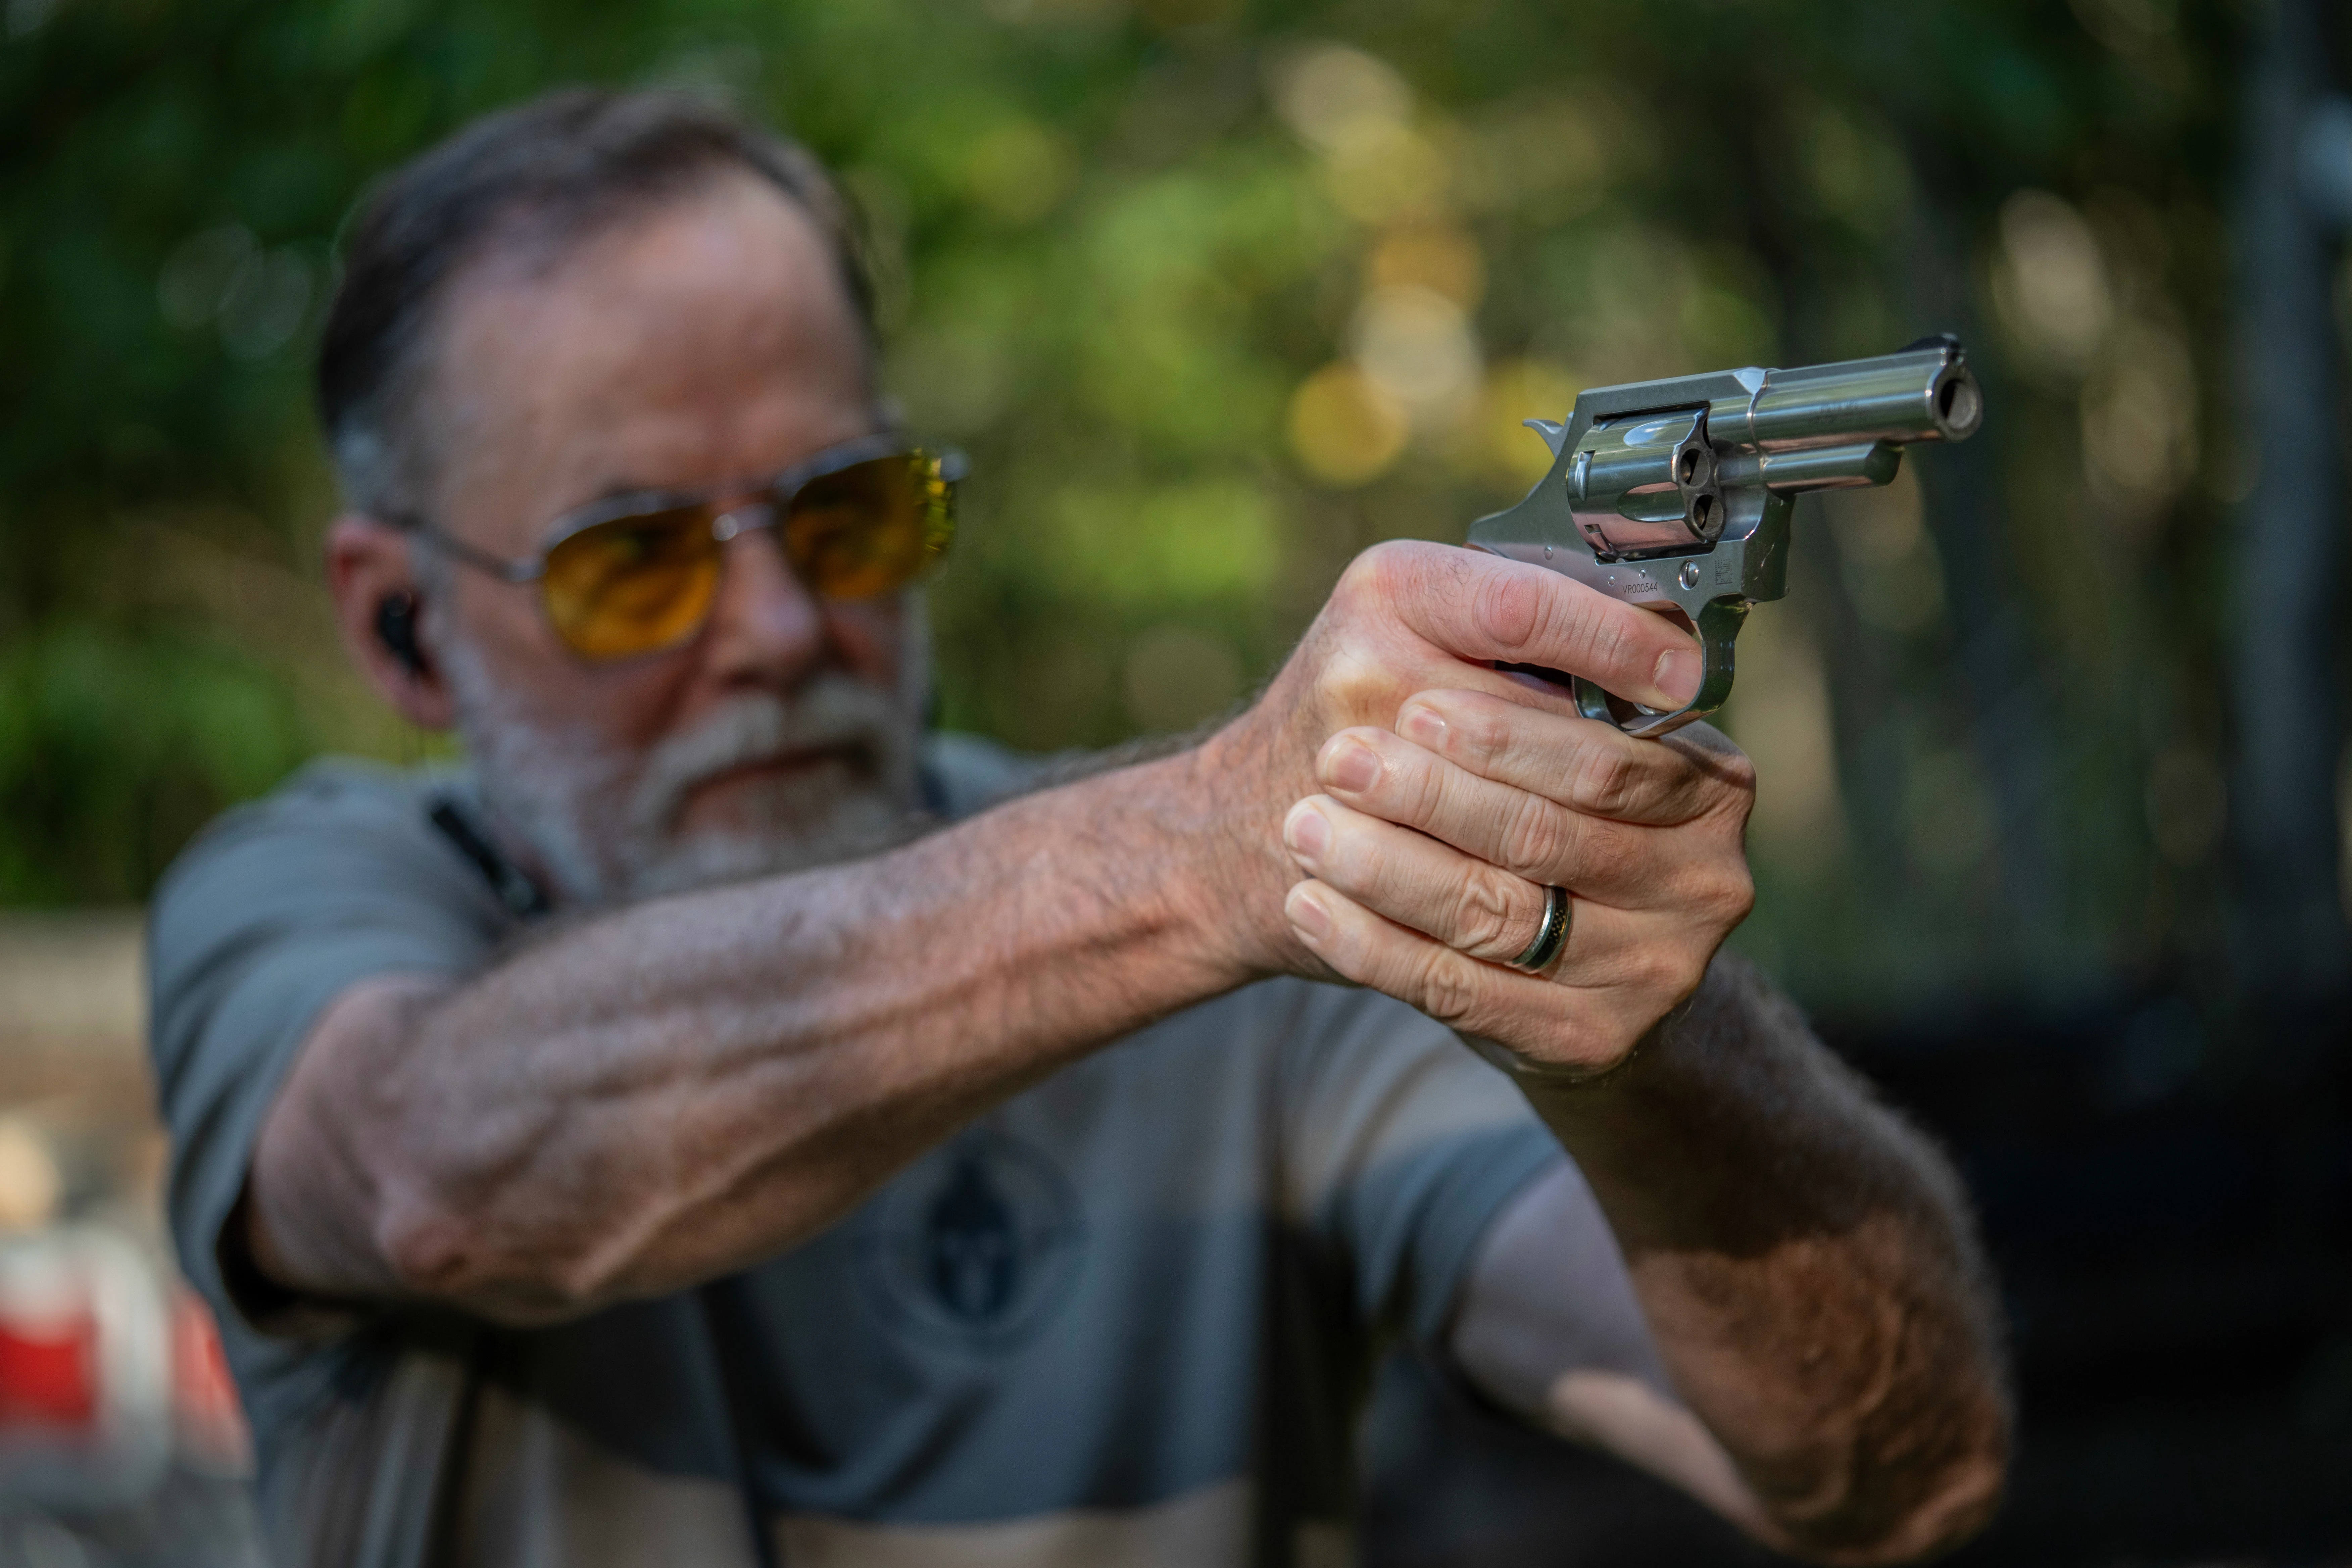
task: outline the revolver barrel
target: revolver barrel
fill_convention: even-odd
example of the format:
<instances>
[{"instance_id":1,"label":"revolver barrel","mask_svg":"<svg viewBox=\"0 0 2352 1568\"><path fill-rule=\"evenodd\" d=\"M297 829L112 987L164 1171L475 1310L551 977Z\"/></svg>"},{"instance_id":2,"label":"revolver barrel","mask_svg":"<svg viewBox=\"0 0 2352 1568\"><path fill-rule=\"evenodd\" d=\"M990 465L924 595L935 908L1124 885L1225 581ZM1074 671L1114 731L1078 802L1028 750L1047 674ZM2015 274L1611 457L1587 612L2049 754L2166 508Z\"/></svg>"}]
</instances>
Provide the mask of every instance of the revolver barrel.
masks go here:
<instances>
[{"instance_id":1,"label":"revolver barrel","mask_svg":"<svg viewBox=\"0 0 2352 1568\"><path fill-rule=\"evenodd\" d=\"M1710 405L1711 423L1720 430L1718 438L1762 452L1781 452L1824 447L1964 439L1974 432L1981 419L1981 395L1964 362L1938 342L1933 346L1874 358L1790 370L1769 370L1743 409Z\"/></svg>"}]
</instances>

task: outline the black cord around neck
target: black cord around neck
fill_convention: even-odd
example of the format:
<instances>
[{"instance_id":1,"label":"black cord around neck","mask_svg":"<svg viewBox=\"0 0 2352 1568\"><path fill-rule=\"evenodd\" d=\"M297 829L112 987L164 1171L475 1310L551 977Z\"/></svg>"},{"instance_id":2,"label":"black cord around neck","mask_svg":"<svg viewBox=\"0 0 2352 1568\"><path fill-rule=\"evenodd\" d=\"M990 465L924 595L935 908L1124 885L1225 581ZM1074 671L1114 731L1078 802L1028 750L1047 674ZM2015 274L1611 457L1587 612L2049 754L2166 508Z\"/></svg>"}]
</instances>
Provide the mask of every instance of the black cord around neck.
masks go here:
<instances>
[{"instance_id":1,"label":"black cord around neck","mask_svg":"<svg viewBox=\"0 0 2352 1568\"><path fill-rule=\"evenodd\" d=\"M755 1568L783 1568L783 1555L766 1510L758 1494L753 1460L754 1448L748 1416L735 1393L722 1349L724 1319L740 1321L746 1316L740 1277L731 1277L707 1283L693 1292L701 1314L710 1353L710 1371L727 1432L732 1477L750 1537Z\"/></svg>"}]
</instances>

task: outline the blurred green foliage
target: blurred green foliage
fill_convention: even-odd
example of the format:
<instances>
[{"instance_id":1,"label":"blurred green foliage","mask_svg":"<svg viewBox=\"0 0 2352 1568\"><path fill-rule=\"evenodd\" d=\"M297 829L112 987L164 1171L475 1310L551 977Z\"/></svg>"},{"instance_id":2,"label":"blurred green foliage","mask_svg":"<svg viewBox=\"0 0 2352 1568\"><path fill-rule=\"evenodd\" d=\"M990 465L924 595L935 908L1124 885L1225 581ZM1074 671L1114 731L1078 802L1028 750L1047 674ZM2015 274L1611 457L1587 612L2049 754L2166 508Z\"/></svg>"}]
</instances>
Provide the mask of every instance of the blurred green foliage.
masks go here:
<instances>
[{"instance_id":1,"label":"blurred green foliage","mask_svg":"<svg viewBox=\"0 0 2352 1568\"><path fill-rule=\"evenodd\" d=\"M562 81L658 82L726 93L807 140L841 172L871 226L894 386L914 425L974 454L967 535L934 593L945 721L1034 748L1099 744L1218 711L1274 666L1352 552L1386 536L1451 539L1541 471L1527 416L1559 416L1581 384L1885 351L1937 328L1967 334L1994 400L1982 439L1916 460L1917 482L1802 519L1792 598L1752 616L1731 727L1765 768L1754 848L1765 897L1744 939L1810 995L1860 1005L1923 984L2081 986L2205 941L2220 817L2217 523L2242 484L2228 442L2222 235L2234 13L2207 0L980 0L961 5L724 0L6 0L0 45L0 902L135 900L201 821L320 749L413 749L344 671L312 579L332 491L307 418L305 364L341 226L370 177L478 112Z\"/></svg>"}]
</instances>

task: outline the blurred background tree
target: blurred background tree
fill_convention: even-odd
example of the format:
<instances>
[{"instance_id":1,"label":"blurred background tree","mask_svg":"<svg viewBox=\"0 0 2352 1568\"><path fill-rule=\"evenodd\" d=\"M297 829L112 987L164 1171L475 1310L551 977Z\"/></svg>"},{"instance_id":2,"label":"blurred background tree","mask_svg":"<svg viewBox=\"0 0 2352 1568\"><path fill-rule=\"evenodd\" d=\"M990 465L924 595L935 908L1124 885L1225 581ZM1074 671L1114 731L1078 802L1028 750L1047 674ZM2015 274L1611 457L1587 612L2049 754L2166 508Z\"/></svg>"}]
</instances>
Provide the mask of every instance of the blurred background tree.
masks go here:
<instances>
[{"instance_id":1,"label":"blurred background tree","mask_svg":"<svg viewBox=\"0 0 2352 1568\"><path fill-rule=\"evenodd\" d=\"M156 0L7 0L0 70L0 900L35 904L137 899L197 826L319 749L414 750L343 670L314 588L314 539L333 501L304 402L307 349L334 275L336 234L371 176L478 111L566 79L660 82L728 95L804 137L840 169L869 220L895 389L919 429L965 444L978 459L966 541L936 589L944 721L1041 750L1188 725L1238 700L1283 653L1349 554L1381 537L1451 538L1539 474L1543 449L1517 421L1562 412L1579 385L1712 366L1880 353L1932 328L1966 334L1995 396L1984 439L1925 459L1897 489L1819 508L1803 525L1793 598L1753 618L1732 729L1763 764L1755 850L1766 893L1743 941L1806 995L1851 1009L1958 987L2078 993L2215 946L2226 796L2226 513L2252 480L2231 426L2226 209L2237 19L2218 6L2151 0L2030 4L1360 4L1249 7L1232 0L1003 0L970 6L607 3L486 8L416 0L173 5Z\"/></svg>"},{"instance_id":2,"label":"blurred background tree","mask_svg":"<svg viewBox=\"0 0 2352 1568\"><path fill-rule=\"evenodd\" d=\"M1363 0L1318 6L1225 0L991 0L961 6L625 0L465 6L443 0L6 0L0 66L0 902L135 900L199 825L321 748L400 756L416 748L345 674L315 588L315 538L334 503L305 404L308 348L334 278L336 237L370 177L477 112L564 80L658 82L726 95L803 137L839 169L869 220L896 391L915 426L975 455L968 535L935 590L944 721L1045 750L1187 725L1241 699L1281 655L1352 552L1387 536L1448 539L1530 482L1545 454L1521 418L1560 415L1580 385L1750 362L1786 363L1885 351L1937 328L1967 337L1993 397L1981 440L1922 458L1895 489L1805 509L1791 599L1752 618L1730 727L1763 766L1754 849L1765 896L1741 941L1809 998L1851 1013L1962 992L2066 997L2131 984L2221 949L2231 722L2223 657L2233 625L2228 522L2258 466L2235 434L2229 234L2245 12L2211 0L1742 4L1733 0ZM2315 715L2331 769L2343 725Z\"/></svg>"}]
</instances>

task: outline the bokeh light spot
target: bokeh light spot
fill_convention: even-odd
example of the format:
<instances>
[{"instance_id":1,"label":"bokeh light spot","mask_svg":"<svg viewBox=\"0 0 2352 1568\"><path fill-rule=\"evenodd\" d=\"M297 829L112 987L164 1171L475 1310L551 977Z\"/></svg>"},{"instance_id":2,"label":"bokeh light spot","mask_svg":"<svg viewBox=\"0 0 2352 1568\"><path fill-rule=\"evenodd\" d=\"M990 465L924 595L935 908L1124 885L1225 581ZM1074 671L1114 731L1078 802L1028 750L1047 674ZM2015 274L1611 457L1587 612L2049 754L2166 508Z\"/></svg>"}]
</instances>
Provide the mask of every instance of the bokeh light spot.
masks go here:
<instances>
[{"instance_id":1,"label":"bokeh light spot","mask_svg":"<svg viewBox=\"0 0 2352 1568\"><path fill-rule=\"evenodd\" d=\"M1290 402L1286 426L1294 453L1309 474L1330 486L1348 488L1365 484L1386 470L1402 452L1411 427L1406 406L1352 363L1339 362L1318 370L1300 384Z\"/></svg>"}]
</instances>

